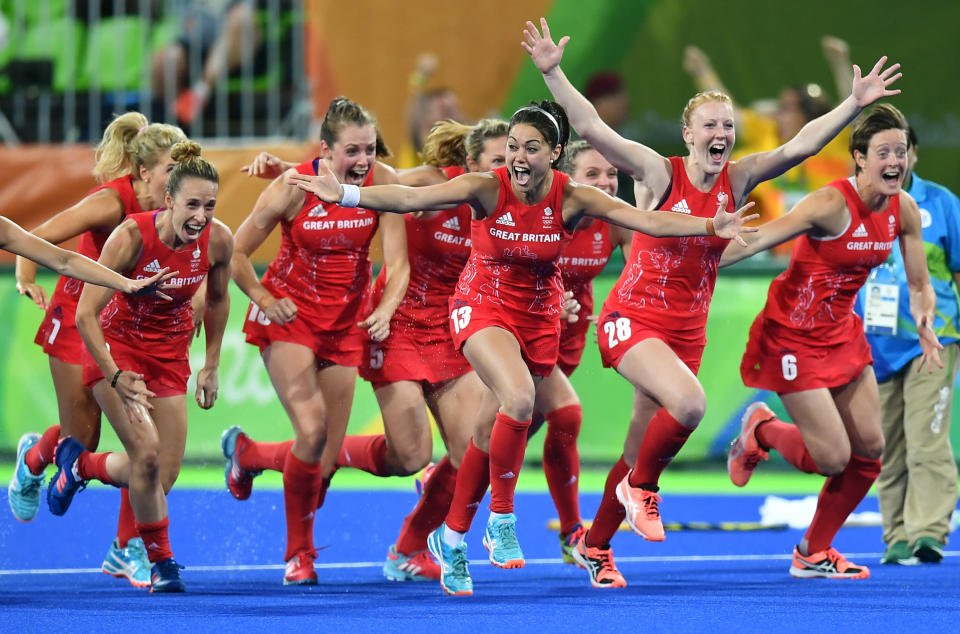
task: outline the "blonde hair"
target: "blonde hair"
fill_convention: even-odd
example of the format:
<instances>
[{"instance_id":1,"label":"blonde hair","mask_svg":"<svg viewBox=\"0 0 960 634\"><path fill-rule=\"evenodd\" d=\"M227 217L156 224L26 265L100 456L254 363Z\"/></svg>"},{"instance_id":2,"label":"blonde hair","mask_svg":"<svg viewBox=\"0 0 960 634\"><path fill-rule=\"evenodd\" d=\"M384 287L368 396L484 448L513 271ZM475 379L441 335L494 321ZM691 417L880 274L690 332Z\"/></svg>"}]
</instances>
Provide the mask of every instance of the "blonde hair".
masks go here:
<instances>
[{"instance_id":1,"label":"blonde hair","mask_svg":"<svg viewBox=\"0 0 960 634\"><path fill-rule=\"evenodd\" d=\"M506 137L509 125L504 121L490 118L480 120L473 127L451 120L441 121L434 125L424 142L423 149L421 153L424 163L435 167L466 166L467 158L477 161L483 152L485 142L491 138Z\"/></svg>"},{"instance_id":2,"label":"blonde hair","mask_svg":"<svg viewBox=\"0 0 960 634\"><path fill-rule=\"evenodd\" d=\"M178 126L156 123L150 124L145 115L138 112L129 112L117 116L107 127L95 152L96 162L93 172L96 179L102 183L127 175L138 175L141 165L149 169L156 165L162 153L170 149L175 144L186 139L184 132Z\"/></svg>"},{"instance_id":3,"label":"blonde hair","mask_svg":"<svg viewBox=\"0 0 960 634\"><path fill-rule=\"evenodd\" d=\"M171 150L171 157L176 163L170 174L166 189L166 192L173 196L177 194L184 179L193 177L202 179L219 184L219 175L213 164L201 157L202 148L196 142L185 140L175 144Z\"/></svg>"},{"instance_id":4,"label":"blonde hair","mask_svg":"<svg viewBox=\"0 0 960 634\"><path fill-rule=\"evenodd\" d=\"M700 92L693 96L687 103L682 114L682 122L685 127L690 127L691 123L691 117L694 110L704 103L711 101L716 101L728 104L733 107L732 99L727 94L714 90Z\"/></svg>"}]
</instances>

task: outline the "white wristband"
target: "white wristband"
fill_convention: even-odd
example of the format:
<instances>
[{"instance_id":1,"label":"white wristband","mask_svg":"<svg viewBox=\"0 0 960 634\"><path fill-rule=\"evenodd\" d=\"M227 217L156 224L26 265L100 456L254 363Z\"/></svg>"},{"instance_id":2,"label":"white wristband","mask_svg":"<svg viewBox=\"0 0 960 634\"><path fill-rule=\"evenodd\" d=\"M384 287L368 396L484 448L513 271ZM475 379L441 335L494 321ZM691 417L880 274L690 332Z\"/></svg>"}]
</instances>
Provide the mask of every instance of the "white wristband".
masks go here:
<instances>
[{"instance_id":1,"label":"white wristband","mask_svg":"<svg viewBox=\"0 0 960 634\"><path fill-rule=\"evenodd\" d=\"M358 205L360 198L360 187L355 185L347 184L342 184L342 198L339 204L342 207L346 207L350 208L355 207Z\"/></svg>"}]
</instances>

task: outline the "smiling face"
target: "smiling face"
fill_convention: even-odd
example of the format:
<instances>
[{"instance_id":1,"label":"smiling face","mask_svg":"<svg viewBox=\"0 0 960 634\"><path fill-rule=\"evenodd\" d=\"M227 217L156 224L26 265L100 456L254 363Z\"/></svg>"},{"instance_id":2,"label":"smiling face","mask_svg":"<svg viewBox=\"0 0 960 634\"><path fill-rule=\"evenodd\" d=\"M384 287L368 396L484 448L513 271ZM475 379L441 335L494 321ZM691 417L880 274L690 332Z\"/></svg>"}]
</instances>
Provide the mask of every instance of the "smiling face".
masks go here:
<instances>
[{"instance_id":1,"label":"smiling face","mask_svg":"<svg viewBox=\"0 0 960 634\"><path fill-rule=\"evenodd\" d=\"M597 187L611 196L615 196L618 188L617 173L617 168L612 165L595 149L580 151L576 156L571 174L572 179L577 182Z\"/></svg>"},{"instance_id":2,"label":"smiling face","mask_svg":"<svg viewBox=\"0 0 960 634\"><path fill-rule=\"evenodd\" d=\"M342 125L332 146L328 146L326 141L321 141L321 156L329 160L331 169L341 183L361 186L376 162L376 130L373 124L360 125L348 123Z\"/></svg>"},{"instance_id":3,"label":"smiling face","mask_svg":"<svg viewBox=\"0 0 960 634\"><path fill-rule=\"evenodd\" d=\"M166 207L170 214L170 223L176 238L181 243L188 244L197 240L213 218L218 190L218 184L203 178L193 177L186 177L181 181L178 191L172 196L169 192L165 196Z\"/></svg>"},{"instance_id":4,"label":"smiling face","mask_svg":"<svg viewBox=\"0 0 960 634\"><path fill-rule=\"evenodd\" d=\"M697 106L690 115L690 124L683 127L683 138L696 162L708 173L714 174L722 171L723 167L729 159L735 140L734 114L730 104L710 99Z\"/></svg>"},{"instance_id":5,"label":"smiling face","mask_svg":"<svg viewBox=\"0 0 960 634\"><path fill-rule=\"evenodd\" d=\"M903 179L908 171L908 154L906 134L904 130L892 128L877 132L870 138L866 154L855 150L854 157L858 170L858 187L874 189L887 196L899 195Z\"/></svg>"},{"instance_id":6,"label":"smiling face","mask_svg":"<svg viewBox=\"0 0 960 634\"><path fill-rule=\"evenodd\" d=\"M468 172L486 172L504 166L506 162L505 154L507 138L505 135L497 137L485 139L483 143L483 149L476 160L468 156L466 160Z\"/></svg>"},{"instance_id":7,"label":"smiling face","mask_svg":"<svg viewBox=\"0 0 960 634\"><path fill-rule=\"evenodd\" d=\"M551 169L551 163L558 158L561 150L560 146L551 147L539 130L528 124L518 123L511 128L507 136L506 153L506 164L509 170L513 187L518 194L534 195L542 185Z\"/></svg>"}]
</instances>

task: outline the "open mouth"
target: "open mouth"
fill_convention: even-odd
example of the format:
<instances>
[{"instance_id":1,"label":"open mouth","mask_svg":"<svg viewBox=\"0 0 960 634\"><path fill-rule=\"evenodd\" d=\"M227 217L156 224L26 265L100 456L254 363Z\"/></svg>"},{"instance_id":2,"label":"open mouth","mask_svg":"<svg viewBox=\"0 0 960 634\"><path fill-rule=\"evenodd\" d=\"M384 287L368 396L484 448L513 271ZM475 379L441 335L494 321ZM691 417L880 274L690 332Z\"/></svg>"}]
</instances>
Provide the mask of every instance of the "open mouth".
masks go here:
<instances>
[{"instance_id":1,"label":"open mouth","mask_svg":"<svg viewBox=\"0 0 960 634\"><path fill-rule=\"evenodd\" d=\"M366 179L369 169L365 167L363 168L356 168L348 170L345 175L345 181L350 184L361 185Z\"/></svg>"},{"instance_id":2,"label":"open mouth","mask_svg":"<svg viewBox=\"0 0 960 634\"><path fill-rule=\"evenodd\" d=\"M517 184L522 186L528 184L530 180L530 171L528 168L519 166L513 166L513 173L514 179Z\"/></svg>"},{"instance_id":3,"label":"open mouth","mask_svg":"<svg viewBox=\"0 0 960 634\"><path fill-rule=\"evenodd\" d=\"M889 185L893 186L897 186L900 184L902 175L899 169L890 169L892 170L887 170L882 173L882 177L884 182Z\"/></svg>"},{"instance_id":4,"label":"open mouth","mask_svg":"<svg viewBox=\"0 0 960 634\"><path fill-rule=\"evenodd\" d=\"M715 143L710 145L708 149L708 153L712 161L719 162L723 160L724 154L726 150L726 145L722 143Z\"/></svg>"},{"instance_id":5,"label":"open mouth","mask_svg":"<svg viewBox=\"0 0 960 634\"><path fill-rule=\"evenodd\" d=\"M184 226L185 233L192 239L196 239L203 231L208 223L194 223L186 223Z\"/></svg>"}]
</instances>

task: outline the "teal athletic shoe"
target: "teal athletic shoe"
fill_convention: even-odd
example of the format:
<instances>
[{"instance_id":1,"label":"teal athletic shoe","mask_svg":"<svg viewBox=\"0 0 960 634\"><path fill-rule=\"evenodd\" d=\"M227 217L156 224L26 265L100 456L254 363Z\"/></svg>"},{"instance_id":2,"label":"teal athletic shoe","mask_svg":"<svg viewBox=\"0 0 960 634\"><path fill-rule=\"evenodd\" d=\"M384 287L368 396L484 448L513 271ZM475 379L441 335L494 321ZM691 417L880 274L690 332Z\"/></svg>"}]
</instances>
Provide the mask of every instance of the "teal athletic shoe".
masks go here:
<instances>
[{"instance_id":1,"label":"teal athletic shoe","mask_svg":"<svg viewBox=\"0 0 960 634\"><path fill-rule=\"evenodd\" d=\"M489 560L495 566L507 569L524 567L525 561L516 536L516 516L512 513L489 518L483 539L483 543L489 552Z\"/></svg>"},{"instance_id":2,"label":"teal athletic shoe","mask_svg":"<svg viewBox=\"0 0 960 634\"><path fill-rule=\"evenodd\" d=\"M151 570L151 593L170 592L185 592L185 585L178 572L185 567L180 565L172 557L153 564Z\"/></svg>"},{"instance_id":3,"label":"teal athletic shoe","mask_svg":"<svg viewBox=\"0 0 960 634\"><path fill-rule=\"evenodd\" d=\"M77 458L86 450L82 444L73 437L67 436L58 443L55 454L55 460L58 470L48 486L47 497L48 506L52 514L58 516L64 515L68 509L75 494L86 487L86 482L80 479L75 470Z\"/></svg>"},{"instance_id":4,"label":"teal athletic shoe","mask_svg":"<svg viewBox=\"0 0 960 634\"><path fill-rule=\"evenodd\" d=\"M14 517L20 522L29 522L33 520L37 513L40 501L40 493L44 480L44 474L33 475L25 462L26 452L40 440L40 435L36 433L27 433L20 438L17 449L15 470L8 487L8 502Z\"/></svg>"},{"instance_id":5,"label":"teal athletic shoe","mask_svg":"<svg viewBox=\"0 0 960 634\"><path fill-rule=\"evenodd\" d=\"M428 535L427 544L430 552L439 563L441 575L440 579L442 588L448 595L457 596L469 596L473 594L473 584L469 573L468 562L466 554L467 547L465 541L455 547L450 547L443 539L445 524L442 525Z\"/></svg>"},{"instance_id":6,"label":"teal athletic shoe","mask_svg":"<svg viewBox=\"0 0 960 634\"><path fill-rule=\"evenodd\" d=\"M396 549L395 545L391 545L383 568L383 573L386 579L392 581L420 581L439 580L441 576L439 566L427 550L422 550L410 555L399 553Z\"/></svg>"},{"instance_id":7,"label":"teal athletic shoe","mask_svg":"<svg viewBox=\"0 0 960 634\"><path fill-rule=\"evenodd\" d=\"M148 559L144 543L142 539L138 537L130 540L125 548L119 548L118 541L114 539L107 553L102 565L102 571L117 578L126 578L134 587L147 588L151 586L151 565Z\"/></svg>"}]
</instances>

